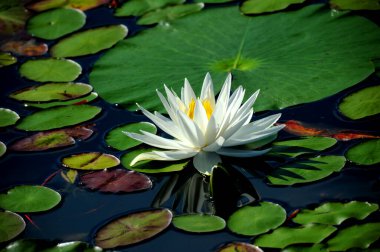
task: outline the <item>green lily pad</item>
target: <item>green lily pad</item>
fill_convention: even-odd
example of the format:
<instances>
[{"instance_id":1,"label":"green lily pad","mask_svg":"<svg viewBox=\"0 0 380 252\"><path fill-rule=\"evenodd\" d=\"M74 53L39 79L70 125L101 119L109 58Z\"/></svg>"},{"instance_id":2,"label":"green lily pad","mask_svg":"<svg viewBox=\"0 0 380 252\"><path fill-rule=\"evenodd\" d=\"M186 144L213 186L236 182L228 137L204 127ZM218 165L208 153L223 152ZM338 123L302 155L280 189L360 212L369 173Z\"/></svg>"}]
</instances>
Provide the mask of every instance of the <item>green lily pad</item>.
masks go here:
<instances>
[{"instance_id":1,"label":"green lily pad","mask_svg":"<svg viewBox=\"0 0 380 252\"><path fill-rule=\"evenodd\" d=\"M271 184L276 185L290 185L302 183L306 183L316 181L327 177L333 173L340 171L344 167L345 163L345 158L342 156L319 156L314 158L310 158L306 160L295 161L291 163L282 166L277 169L273 172L267 177Z\"/></svg>"},{"instance_id":2,"label":"green lily pad","mask_svg":"<svg viewBox=\"0 0 380 252\"><path fill-rule=\"evenodd\" d=\"M78 177L78 171L73 169L68 169L68 171L66 172L62 171L61 174L62 178L68 182L68 183L73 184L74 184Z\"/></svg>"},{"instance_id":3,"label":"green lily pad","mask_svg":"<svg viewBox=\"0 0 380 252\"><path fill-rule=\"evenodd\" d=\"M110 154L108 154L97 152L87 152L89 153L84 153L72 155L64 158L62 160L62 164L67 167L74 169L85 170L101 170L119 165L120 162L118 158Z\"/></svg>"},{"instance_id":4,"label":"green lily pad","mask_svg":"<svg viewBox=\"0 0 380 252\"><path fill-rule=\"evenodd\" d=\"M246 0L248 1L244 1L240 8L241 11L245 14L258 14L262 13L271 12L282 10L288 7L289 5L302 3L306 0Z\"/></svg>"},{"instance_id":5,"label":"green lily pad","mask_svg":"<svg viewBox=\"0 0 380 252\"><path fill-rule=\"evenodd\" d=\"M235 1L237 0L193 0L193 2L204 3L214 3L212 4L217 3L223 3Z\"/></svg>"},{"instance_id":6,"label":"green lily pad","mask_svg":"<svg viewBox=\"0 0 380 252\"><path fill-rule=\"evenodd\" d=\"M155 209L157 210L152 210L134 213L124 216L114 220L102 227L98 231L95 238L95 244L103 248L114 248L120 246L124 246L136 243L155 236L168 227L172 219L172 214L170 210L166 209Z\"/></svg>"},{"instance_id":7,"label":"green lily pad","mask_svg":"<svg viewBox=\"0 0 380 252\"><path fill-rule=\"evenodd\" d=\"M8 53L0 52L0 68L6 66L11 65L17 62L17 58L15 57L10 53Z\"/></svg>"},{"instance_id":8,"label":"green lily pad","mask_svg":"<svg viewBox=\"0 0 380 252\"><path fill-rule=\"evenodd\" d=\"M95 106L85 105L68 105L70 106L55 107L36 112L22 119L16 126L17 129L29 131L41 131L53 129L60 128L73 125L78 124L91 119L101 112L101 108Z\"/></svg>"},{"instance_id":9,"label":"green lily pad","mask_svg":"<svg viewBox=\"0 0 380 252\"><path fill-rule=\"evenodd\" d=\"M102 27L91 29L81 32L72 35L68 37L61 40L51 48L50 53L55 57L73 57L94 54L102 50L107 49L113 46L127 35L128 31L127 27L123 25L114 25L112 26Z\"/></svg>"},{"instance_id":10,"label":"green lily pad","mask_svg":"<svg viewBox=\"0 0 380 252\"><path fill-rule=\"evenodd\" d=\"M75 99L64 101L47 102L41 103L26 103L25 106L27 106L39 108L44 109L53 107L71 105L75 105L84 104L89 102L92 101L98 97L98 94L94 92L91 92L89 95Z\"/></svg>"},{"instance_id":11,"label":"green lily pad","mask_svg":"<svg viewBox=\"0 0 380 252\"><path fill-rule=\"evenodd\" d=\"M15 34L23 29L26 21L28 19L29 13L24 9L22 0L14 0L10 1L0 1L0 34L7 35L11 35Z\"/></svg>"},{"instance_id":12,"label":"green lily pad","mask_svg":"<svg viewBox=\"0 0 380 252\"><path fill-rule=\"evenodd\" d=\"M4 212L0 212L0 242L3 242L8 241L14 238L20 234L25 228L26 225L22 217L17 214L10 212L6 211Z\"/></svg>"},{"instance_id":13,"label":"green lily pad","mask_svg":"<svg viewBox=\"0 0 380 252\"><path fill-rule=\"evenodd\" d=\"M5 108L0 108L0 127L4 127L8 126L13 125L18 121L20 117L19 116L17 113L9 109Z\"/></svg>"},{"instance_id":14,"label":"green lily pad","mask_svg":"<svg viewBox=\"0 0 380 252\"><path fill-rule=\"evenodd\" d=\"M13 212L26 213L46 211L56 206L61 200L61 195L57 192L49 188L41 186L21 185L22 186L17 186L11 189L5 194L0 194L0 207Z\"/></svg>"},{"instance_id":15,"label":"green lily pad","mask_svg":"<svg viewBox=\"0 0 380 252\"><path fill-rule=\"evenodd\" d=\"M380 223L366 223L368 224L357 225L346 228L339 231L336 236L331 239L327 242L329 251L345 251L352 248L360 248L364 249L369 248L370 244L374 242L380 238Z\"/></svg>"},{"instance_id":16,"label":"green lily pad","mask_svg":"<svg viewBox=\"0 0 380 252\"><path fill-rule=\"evenodd\" d=\"M246 206L241 208L232 214L229 218L227 222L228 227L232 232L243 235L251 236L260 234L265 233L272 229L274 229L281 225L286 219L286 212L280 205L269 202L261 202L256 206Z\"/></svg>"},{"instance_id":17,"label":"green lily pad","mask_svg":"<svg viewBox=\"0 0 380 252\"><path fill-rule=\"evenodd\" d=\"M175 216L172 221L173 225L177 228L184 231L197 233L212 232L221 230L225 228L226 224L223 218L214 215L198 214L189 214L185 215Z\"/></svg>"},{"instance_id":18,"label":"green lily pad","mask_svg":"<svg viewBox=\"0 0 380 252\"><path fill-rule=\"evenodd\" d=\"M132 123L121 126L118 127L108 132L105 138L106 143L110 146L118 150L126 150L139 145L142 143L127 136L124 132L127 132L140 133L140 130L148 132L154 134L156 134L157 130L156 126L154 124L147 122L140 122L136 123Z\"/></svg>"},{"instance_id":19,"label":"green lily pad","mask_svg":"<svg viewBox=\"0 0 380 252\"><path fill-rule=\"evenodd\" d=\"M378 86L373 86L362 89L346 97L340 102L339 107L339 111L345 116L353 120L361 119L370 116L375 115L380 113L380 85L376 85Z\"/></svg>"},{"instance_id":20,"label":"green lily pad","mask_svg":"<svg viewBox=\"0 0 380 252\"><path fill-rule=\"evenodd\" d=\"M359 0L361 1L355 0L329 0L330 4L332 8L342 10L380 10L380 2L377 0Z\"/></svg>"},{"instance_id":21,"label":"green lily pad","mask_svg":"<svg viewBox=\"0 0 380 252\"><path fill-rule=\"evenodd\" d=\"M67 82L75 80L80 74L82 70L81 66L77 63L71 60L49 58L51 59L45 59L29 60L22 64L19 70L21 75L26 78L36 81L41 82Z\"/></svg>"},{"instance_id":22,"label":"green lily pad","mask_svg":"<svg viewBox=\"0 0 380 252\"><path fill-rule=\"evenodd\" d=\"M82 28L85 23L86 15L81 11L76 9L62 8L58 8L53 10L44 12L29 19L27 27L28 33L35 37L51 40L52 39L56 39Z\"/></svg>"},{"instance_id":23,"label":"green lily pad","mask_svg":"<svg viewBox=\"0 0 380 252\"><path fill-rule=\"evenodd\" d=\"M42 240L26 239L21 239L23 240L18 240L11 243L8 246L1 250L1 252L100 252L104 250L96 246L92 246L86 243L78 241L65 242L56 244L56 243L49 241Z\"/></svg>"},{"instance_id":24,"label":"green lily pad","mask_svg":"<svg viewBox=\"0 0 380 252\"><path fill-rule=\"evenodd\" d=\"M82 83L48 83L42 85L30 87L17 91L9 95L12 98L20 101L37 102L43 102L57 100L62 101L69 100L84 96L92 91L92 86Z\"/></svg>"},{"instance_id":25,"label":"green lily pad","mask_svg":"<svg viewBox=\"0 0 380 252\"><path fill-rule=\"evenodd\" d=\"M380 162L380 139L375 139L373 140L369 140L358 144L350 148L345 154L348 160L361 165L371 165L376 164Z\"/></svg>"},{"instance_id":26,"label":"green lily pad","mask_svg":"<svg viewBox=\"0 0 380 252\"><path fill-rule=\"evenodd\" d=\"M175 4L180 4L186 1L184 0L134 0L130 0L126 2L125 2L122 6L116 9L115 16L121 17L130 16L140 16L150 11L165 7L165 6Z\"/></svg>"},{"instance_id":27,"label":"green lily pad","mask_svg":"<svg viewBox=\"0 0 380 252\"><path fill-rule=\"evenodd\" d=\"M1 157L5 154L7 149L6 145L2 142L0 140L0 157Z\"/></svg>"},{"instance_id":28,"label":"green lily pad","mask_svg":"<svg viewBox=\"0 0 380 252\"><path fill-rule=\"evenodd\" d=\"M347 203L343 203L331 202L323 204L313 210L304 209L300 211L294 219L293 217L293 221L300 224L318 223L323 224L338 225L347 219L354 218L359 220L363 220L373 212L379 209L379 207L377 204L365 202L352 201Z\"/></svg>"},{"instance_id":29,"label":"green lily pad","mask_svg":"<svg viewBox=\"0 0 380 252\"><path fill-rule=\"evenodd\" d=\"M39 1L34 1L31 3L27 5L27 8L34 11L39 12L55 8L73 8L78 9L83 11L91 9L107 3L111 0L41 0Z\"/></svg>"},{"instance_id":30,"label":"green lily pad","mask_svg":"<svg viewBox=\"0 0 380 252\"><path fill-rule=\"evenodd\" d=\"M328 252L326 245L322 244L315 244L311 246L309 246L295 245L287 247L284 249L280 251L284 252Z\"/></svg>"},{"instance_id":31,"label":"green lily pad","mask_svg":"<svg viewBox=\"0 0 380 252\"><path fill-rule=\"evenodd\" d=\"M188 15L194 13L198 12L203 9L204 5L203 3L193 3L195 4L190 4L171 6L162 9L158 9L145 14L140 18L138 19L137 24L142 25L149 25L161 22L169 22Z\"/></svg>"},{"instance_id":32,"label":"green lily pad","mask_svg":"<svg viewBox=\"0 0 380 252\"><path fill-rule=\"evenodd\" d=\"M260 248L254 245L248 243L238 242L234 242L225 245L217 250L217 252L264 252Z\"/></svg>"},{"instance_id":33,"label":"green lily pad","mask_svg":"<svg viewBox=\"0 0 380 252\"><path fill-rule=\"evenodd\" d=\"M290 245L295 244L302 244L311 243L309 244L319 243L332 234L336 229L335 227L327 225L317 224L309 224L311 225L289 228L291 227L281 227L275 230L271 233L262 235L254 239L254 244L261 247L268 248L280 248L282 249Z\"/></svg>"},{"instance_id":34,"label":"green lily pad","mask_svg":"<svg viewBox=\"0 0 380 252\"><path fill-rule=\"evenodd\" d=\"M102 98L111 103L115 103L132 110L136 109L135 102L150 110L164 111L159 99L152 99L156 89L163 89L163 82L179 93L186 76L189 80L196 92L200 92L205 73L210 72L214 82L215 92L219 92L228 72L232 72L235 87L243 84L248 94L261 88L261 92L254 107L256 111L276 109L307 102L316 101L341 91L364 79L375 70L371 59L380 57L380 31L375 24L362 17L350 15L337 15L332 17L330 11L319 5L311 5L298 11L251 17L241 15L236 7L212 8L180 19L169 26L157 26L119 43L114 48L107 51L95 64L90 76L90 82ZM221 33L215 27L224 27Z\"/></svg>"}]
</instances>

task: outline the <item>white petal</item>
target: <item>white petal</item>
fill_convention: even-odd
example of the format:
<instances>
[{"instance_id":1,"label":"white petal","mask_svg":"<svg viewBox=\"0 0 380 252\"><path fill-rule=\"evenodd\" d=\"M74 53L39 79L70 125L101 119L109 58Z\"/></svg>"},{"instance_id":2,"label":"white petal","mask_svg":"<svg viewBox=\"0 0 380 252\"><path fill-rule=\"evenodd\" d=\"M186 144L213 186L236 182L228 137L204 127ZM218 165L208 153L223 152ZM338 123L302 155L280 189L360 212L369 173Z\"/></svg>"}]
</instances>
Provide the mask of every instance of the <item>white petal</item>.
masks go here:
<instances>
[{"instance_id":1,"label":"white petal","mask_svg":"<svg viewBox=\"0 0 380 252\"><path fill-rule=\"evenodd\" d=\"M184 102L187 107L188 107L192 99L193 100L195 101L196 97L196 96L187 78L185 78L183 90L183 93L181 94L183 102Z\"/></svg>"},{"instance_id":2,"label":"white petal","mask_svg":"<svg viewBox=\"0 0 380 252\"><path fill-rule=\"evenodd\" d=\"M226 140L223 146L226 147L234 146L239 145L247 144L254 141L258 141L263 139L264 138L277 133L279 131L285 126L283 125L278 125L280 126L275 126L261 131L259 132L255 132L249 135L243 136L240 137L242 138L236 138L233 136Z\"/></svg>"},{"instance_id":3,"label":"white petal","mask_svg":"<svg viewBox=\"0 0 380 252\"><path fill-rule=\"evenodd\" d=\"M212 171L212 170L217 164L221 162L221 159L219 155L214 152L206 152L200 151L193 159L193 164L196 169L202 174L211 175Z\"/></svg>"},{"instance_id":4,"label":"white petal","mask_svg":"<svg viewBox=\"0 0 380 252\"><path fill-rule=\"evenodd\" d=\"M149 145L160 148L165 149L169 149L173 150L189 148L189 147L184 145L180 142L176 140L164 138L150 133L148 132L144 132L143 130L143 134L139 134L131 132L122 132L124 133L128 136L138 141L140 141Z\"/></svg>"},{"instance_id":5,"label":"white petal","mask_svg":"<svg viewBox=\"0 0 380 252\"><path fill-rule=\"evenodd\" d=\"M215 117L216 125L220 125L222 122L225 116L227 109L229 101L229 98L231 86L231 74L229 74L226 79L224 84L219 94L215 107L214 111L212 115Z\"/></svg>"},{"instance_id":6,"label":"white petal","mask_svg":"<svg viewBox=\"0 0 380 252\"><path fill-rule=\"evenodd\" d=\"M156 91L168 114L173 121L175 122L177 121L175 110L170 106L168 102L162 94L162 93L157 90Z\"/></svg>"},{"instance_id":7,"label":"white petal","mask_svg":"<svg viewBox=\"0 0 380 252\"><path fill-rule=\"evenodd\" d=\"M208 123L208 119L207 114L202 104L198 98L196 101L194 112L194 113L193 121L196 123L203 133L204 134L206 130Z\"/></svg>"},{"instance_id":8,"label":"white petal","mask_svg":"<svg viewBox=\"0 0 380 252\"><path fill-rule=\"evenodd\" d=\"M224 156L237 157L253 157L262 155L268 152L270 149L261 150L257 151L251 150L241 150L229 148L221 148L221 149L217 151L217 153Z\"/></svg>"},{"instance_id":9,"label":"white petal","mask_svg":"<svg viewBox=\"0 0 380 252\"><path fill-rule=\"evenodd\" d=\"M259 94L260 90L258 90L252 95L251 95L249 99L241 106L237 112L237 116L239 117L243 117L248 111L252 110L252 107L257 98L258 94ZM236 118L237 120L240 118Z\"/></svg>"},{"instance_id":10,"label":"white petal","mask_svg":"<svg viewBox=\"0 0 380 252\"><path fill-rule=\"evenodd\" d=\"M170 90L169 89L166 85L164 85L165 91L167 95L167 100L171 108L175 111L179 109L182 111L185 111L187 108L183 102L177 97L175 93L174 93Z\"/></svg>"},{"instance_id":11,"label":"white petal","mask_svg":"<svg viewBox=\"0 0 380 252\"><path fill-rule=\"evenodd\" d=\"M132 166L136 164L137 162L145 160L152 160L171 161L180 160L188 158L195 156L198 152L178 151L153 151L151 152L141 153L132 160L130 165Z\"/></svg>"},{"instance_id":12,"label":"white petal","mask_svg":"<svg viewBox=\"0 0 380 252\"><path fill-rule=\"evenodd\" d=\"M203 151L210 152L215 152L221 148L222 147L225 140L223 137L219 137L215 142L203 148L202 147Z\"/></svg>"},{"instance_id":13,"label":"white petal","mask_svg":"<svg viewBox=\"0 0 380 252\"><path fill-rule=\"evenodd\" d=\"M181 111L177 111L177 115L179 119L179 128L181 129L183 137L184 136L186 136L187 142L192 143L194 148L195 147L199 147L204 145L205 141L203 132L200 129L194 122L193 120L192 120L186 115Z\"/></svg>"},{"instance_id":14,"label":"white petal","mask_svg":"<svg viewBox=\"0 0 380 252\"><path fill-rule=\"evenodd\" d=\"M245 125L248 124L252 117L253 113L253 109L252 108L250 112L243 117L238 120L236 120L231 124L228 127L224 132L223 135L224 138L227 139L233 135L238 131Z\"/></svg>"}]
</instances>

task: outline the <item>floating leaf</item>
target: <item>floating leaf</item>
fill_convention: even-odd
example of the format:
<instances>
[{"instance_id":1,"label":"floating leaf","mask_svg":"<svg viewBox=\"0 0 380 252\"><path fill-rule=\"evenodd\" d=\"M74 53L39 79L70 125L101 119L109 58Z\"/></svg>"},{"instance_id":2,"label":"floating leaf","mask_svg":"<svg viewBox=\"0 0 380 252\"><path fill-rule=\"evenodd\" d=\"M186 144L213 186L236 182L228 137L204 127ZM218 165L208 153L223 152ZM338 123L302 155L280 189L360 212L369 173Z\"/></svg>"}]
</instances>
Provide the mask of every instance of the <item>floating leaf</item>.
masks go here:
<instances>
[{"instance_id":1,"label":"floating leaf","mask_svg":"<svg viewBox=\"0 0 380 252\"><path fill-rule=\"evenodd\" d=\"M121 17L128 16L140 16L150 11L165 7L165 6L173 4L180 4L186 1L184 0L157 0L153 1L147 0L131 0L126 2L122 5L122 6L116 9L115 16Z\"/></svg>"},{"instance_id":2,"label":"floating leaf","mask_svg":"<svg viewBox=\"0 0 380 252\"><path fill-rule=\"evenodd\" d=\"M282 166L278 168L267 177L271 184L278 185L291 185L301 183L306 183L316 181L324 178L330 175L334 172L338 172L344 167L345 163L345 158L342 156L319 156L314 158L310 158L306 160L295 161L291 163Z\"/></svg>"},{"instance_id":3,"label":"floating leaf","mask_svg":"<svg viewBox=\"0 0 380 252\"><path fill-rule=\"evenodd\" d=\"M14 0L10 1L0 1L0 34L13 35L22 30L23 30L26 21L29 15L27 11L27 10L24 9L23 5L23 1L19 0Z\"/></svg>"},{"instance_id":4,"label":"floating leaf","mask_svg":"<svg viewBox=\"0 0 380 252\"><path fill-rule=\"evenodd\" d=\"M235 1L236 0L194 0L193 2L208 3L223 3Z\"/></svg>"},{"instance_id":5,"label":"floating leaf","mask_svg":"<svg viewBox=\"0 0 380 252\"><path fill-rule=\"evenodd\" d=\"M81 11L76 9L64 8L58 8L53 10L47 11L32 17L33 18L29 19L27 27L28 33L35 37L46 39L56 39L75 31L83 27L85 23L86 15Z\"/></svg>"},{"instance_id":6,"label":"floating leaf","mask_svg":"<svg viewBox=\"0 0 380 252\"><path fill-rule=\"evenodd\" d=\"M369 247L371 243L372 243L380 238L380 223L366 223L368 224L357 225L346 228L339 231L336 236L331 239L327 242L329 251L345 251L352 248L360 248L365 249Z\"/></svg>"},{"instance_id":7,"label":"floating leaf","mask_svg":"<svg viewBox=\"0 0 380 252\"><path fill-rule=\"evenodd\" d=\"M380 4L379 0L359 0L361 1L355 0L330 0L330 4L332 8L342 10L380 10Z\"/></svg>"},{"instance_id":8,"label":"floating leaf","mask_svg":"<svg viewBox=\"0 0 380 252\"><path fill-rule=\"evenodd\" d=\"M48 52L48 48L47 44L39 42L37 42L33 39L29 39L31 40L23 41L24 40L18 41L10 41L1 45L1 50L4 51L13 53L18 55L27 56L39 56L44 54Z\"/></svg>"},{"instance_id":9,"label":"floating leaf","mask_svg":"<svg viewBox=\"0 0 380 252\"><path fill-rule=\"evenodd\" d=\"M243 235L251 236L260 234L265 233L272 229L274 229L281 225L286 219L286 212L280 205L269 202L261 202L256 206L246 206L241 208L231 215L227 223L228 227L232 232Z\"/></svg>"},{"instance_id":10,"label":"floating leaf","mask_svg":"<svg viewBox=\"0 0 380 252\"><path fill-rule=\"evenodd\" d=\"M140 122L136 123L132 123L117 127L109 132L107 134L105 138L106 143L110 146L118 150L126 150L139 145L142 143L127 136L124 132L127 132L140 133L141 130L144 131L154 134L156 134L157 130L156 126L154 124L147 122Z\"/></svg>"},{"instance_id":11,"label":"floating leaf","mask_svg":"<svg viewBox=\"0 0 380 252\"><path fill-rule=\"evenodd\" d=\"M56 206L61 200L61 195L57 192L49 188L41 186L21 185L22 186L17 186L11 189L5 194L0 194L0 207L7 210L14 212L18 212L25 213L46 211Z\"/></svg>"},{"instance_id":12,"label":"floating leaf","mask_svg":"<svg viewBox=\"0 0 380 252\"><path fill-rule=\"evenodd\" d=\"M127 171L120 169L110 171L106 170L93 172L84 174L80 178L82 183L88 188L94 190L98 190L102 192L110 192L114 193L121 192L131 192L149 189L152 187L152 181L146 175L133 171Z\"/></svg>"},{"instance_id":13,"label":"floating leaf","mask_svg":"<svg viewBox=\"0 0 380 252\"><path fill-rule=\"evenodd\" d=\"M38 111L24 118L17 124L16 128L21 130L32 131L40 131L54 129L77 124L94 118L97 114L101 112L101 108L95 106L85 105L68 105L70 106L55 107L40 111Z\"/></svg>"},{"instance_id":14,"label":"floating leaf","mask_svg":"<svg viewBox=\"0 0 380 252\"><path fill-rule=\"evenodd\" d=\"M312 246L306 246L296 245L287 247L284 249L280 251L284 252L326 252L328 251L326 247L326 245L322 244L315 244Z\"/></svg>"},{"instance_id":15,"label":"floating leaf","mask_svg":"<svg viewBox=\"0 0 380 252\"><path fill-rule=\"evenodd\" d=\"M13 125L18 121L20 117L19 116L17 113L9 109L5 108L0 108L0 127L4 127L8 126Z\"/></svg>"},{"instance_id":16,"label":"floating leaf","mask_svg":"<svg viewBox=\"0 0 380 252\"><path fill-rule=\"evenodd\" d=\"M100 170L113 167L118 165L120 162L118 158L110 154L106 154L98 152L87 152L89 153L84 153L72 155L64 158L62 160L63 165L70 168L82 170Z\"/></svg>"},{"instance_id":17,"label":"floating leaf","mask_svg":"<svg viewBox=\"0 0 380 252\"><path fill-rule=\"evenodd\" d=\"M152 210L134 213L124 216L114 220L102 227L100 229L97 233L95 239L95 243L102 248L111 248L133 244L145 240L154 236L161 232L169 226L172 218L172 213L167 209L159 209L155 210Z\"/></svg>"},{"instance_id":18,"label":"floating leaf","mask_svg":"<svg viewBox=\"0 0 380 252\"><path fill-rule=\"evenodd\" d=\"M51 48L51 52L52 56L57 57L73 57L94 54L102 50L107 49L113 46L127 35L128 31L127 27L123 25L114 25L112 26L102 27L91 29L81 32L72 35L68 37L61 40Z\"/></svg>"},{"instance_id":19,"label":"floating leaf","mask_svg":"<svg viewBox=\"0 0 380 252\"><path fill-rule=\"evenodd\" d=\"M0 157L1 157L5 154L7 149L6 145L2 142L0 140Z\"/></svg>"},{"instance_id":20,"label":"floating leaf","mask_svg":"<svg viewBox=\"0 0 380 252\"><path fill-rule=\"evenodd\" d=\"M197 214L189 214L185 215L175 216L172 221L174 226L179 229L189 232L199 233L219 231L225 228L226 224L223 218L219 217L215 215Z\"/></svg>"},{"instance_id":21,"label":"floating leaf","mask_svg":"<svg viewBox=\"0 0 380 252\"><path fill-rule=\"evenodd\" d=\"M78 176L78 171L73 169L69 169L66 173L63 170L61 173L62 178L66 180L68 182L72 184L74 184Z\"/></svg>"},{"instance_id":22,"label":"floating leaf","mask_svg":"<svg viewBox=\"0 0 380 252\"><path fill-rule=\"evenodd\" d=\"M0 68L6 66L11 65L17 62L17 58L16 58L9 53L6 53L0 52Z\"/></svg>"},{"instance_id":23,"label":"floating leaf","mask_svg":"<svg viewBox=\"0 0 380 252\"><path fill-rule=\"evenodd\" d=\"M11 243L8 246L1 250L1 252L99 252L103 251L100 247L92 246L86 243L78 241L74 241L61 243L56 244L56 243L49 241L42 240L22 239L23 240L18 240Z\"/></svg>"},{"instance_id":24,"label":"floating leaf","mask_svg":"<svg viewBox=\"0 0 380 252\"><path fill-rule=\"evenodd\" d=\"M41 1L34 2L28 5L27 6L28 9L33 10L39 12L55 8L60 8L58 7L67 8L73 8L78 9L83 11L98 7L99 6L105 4L109 2L109 0L39 0Z\"/></svg>"},{"instance_id":25,"label":"floating leaf","mask_svg":"<svg viewBox=\"0 0 380 252\"><path fill-rule=\"evenodd\" d=\"M288 228L290 227L281 227L275 230L271 233L262 235L254 239L254 244L255 244L261 247L274 248L279 248L283 249L289 245L295 244L312 243L310 244L319 243L322 241L334 232L336 228L332 226L319 224L310 224L310 225L298 227Z\"/></svg>"},{"instance_id":26,"label":"floating leaf","mask_svg":"<svg viewBox=\"0 0 380 252\"><path fill-rule=\"evenodd\" d=\"M380 162L380 140L370 140L358 144L350 148L346 153L346 155L347 159L355 163L362 165L371 165L376 164Z\"/></svg>"},{"instance_id":27,"label":"floating leaf","mask_svg":"<svg viewBox=\"0 0 380 252\"><path fill-rule=\"evenodd\" d=\"M295 222L301 224L317 223L324 224L337 225L341 224L345 220L351 218L355 218L359 220L363 220L373 212L379 209L379 207L377 204L365 202L352 201L347 203L343 203L331 202L323 204L313 210L303 209L297 215L293 220Z\"/></svg>"},{"instance_id":28,"label":"floating leaf","mask_svg":"<svg viewBox=\"0 0 380 252\"><path fill-rule=\"evenodd\" d=\"M244 14L258 14L262 13L271 12L282 10L288 7L289 5L302 3L306 0L246 0L248 1L244 1L240 9Z\"/></svg>"},{"instance_id":29,"label":"floating leaf","mask_svg":"<svg viewBox=\"0 0 380 252\"><path fill-rule=\"evenodd\" d=\"M98 94L94 92L91 92L89 95L75 99L64 101L49 102L39 103L26 103L25 105L27 106L45 109L48 108L60 106L73 105L79 105L87 103L97 98L98 96Z\"/></svg>"},{"instance_id":30,"label":"floating leaf","mask_svg":"<svg viewBox=\"0 0 380 252\"><path fill-rule=\"evenodd\" d=\"M20 234L25 228L25 223L22 217L17 214L10 212L6 211L4 212L0 212L0 242L3 242L8 241L14 238Z\"/></svg>"},{"instance_id":31,"label":"floating leaf","mask_svg":"<svg viewBox=\"0 0 380 252\"><path fill-rule=\"evenodd\" d=\"M238 242L234 242L225 245L217 250L217 252L264 252L260 248L254 245L248 243Z\"/></svg>"},{"instance_id":32,"label":"floating leaf","mask_svg":"<svg viewBox=\"0 0 380 252\"><path fill-rule=\"evenodd\" d=\"M60 59L48 58L50 59L45 59L29 60L22 64L19 71L22 76L34 81L43 82L49 82L47 81L56 82L67 82L75 80L80 74L82 70L80 65L72 60Z\"/></svg>"},{"instance_id":33,"label":"floating leaf","mask_svg":"<svg viewBox=\"0 0 380 252\"><path fill-rule=\"evenodd\" d=\"M362 89L346 97L340 102L339 107L339 111L345 116L353 120L361 119L370 116L375 115L380 113L380 85L376 85L378 86L373 86Z\"/></svg>"}]
</instances>

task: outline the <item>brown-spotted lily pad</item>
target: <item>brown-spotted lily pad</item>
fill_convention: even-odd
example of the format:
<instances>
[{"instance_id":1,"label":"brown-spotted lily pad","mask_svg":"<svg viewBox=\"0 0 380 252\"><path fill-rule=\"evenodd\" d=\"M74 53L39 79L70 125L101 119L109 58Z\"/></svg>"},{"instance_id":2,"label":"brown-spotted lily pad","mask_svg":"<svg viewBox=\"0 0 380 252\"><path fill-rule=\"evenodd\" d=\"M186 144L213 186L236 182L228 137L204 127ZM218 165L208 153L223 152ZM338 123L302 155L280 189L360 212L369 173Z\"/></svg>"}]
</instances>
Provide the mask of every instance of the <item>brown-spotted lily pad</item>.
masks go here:
<instances>
[{"instance_id":1,"label":"brown-spotted lily pad","mask_svg":"<svg viewBox=\"0 0 380 252\"><path fill-rule=\"evenodd\" d=\"M85 170L100 170L113 167L118 165L120 162L118 158L112 155L99 152L91 152L87 153L84 153L72 155L64 158L62 160L63 165L70 168L74 169Z\"/></svg>"},{"instance_id":2,"label":"brown-spotted lily pad","mask_svg":"<svg viewBox=\"0 0 380 252\"><path fill-rule=\"evenodd\" d=\"M82 183L88 188L94 190L98 190L102 192L110 192L114 193L121 192L131 192L143 190L148 189L152 187L152 181L146 175L133 171L128 171L121 169L109 171L106 170L93 172L85 174L80 177Z\"/></svg>"},{"instance_id":3,"label":"brown-spotted lily pad","mask_svg":"<svg viewBox=\"0 0 380 252\"><path fill-rule=\"evenodd\" d=\"M152 210L134 213L118 218L101 227L97 233L95 239L95 244L103 248L114 248L120 246L124 246L140 242L156 235L166 229L171 222L172 218L172 214L170 210L166 209L155 209L157 210Z\"/></svg>"},{"instance_id":4,"label":"brown-spotted lily pad","mask_svg":"<svg viewBox=\"0 0 380 252\"><path fill-rule=\"evenodd\" d=\"M1 51L7 52L11 52L11 53L23 56L39 56L44 54L48 52L48 47L46 43L37 42L33 39L29 40L25 40L27 41L21 40L9 41L1 45Z\"/></svg>"},{"instance_id":5,"label":"brown-spotted lily pad","mask_svg":"<svg viewBox=\"0 0 380 252\"><path fill-rule=\"evenodd\" d=\"M254 245L248 243L240 242L235 242L224 245L216 251L218 252L264 252L260 248Z\"/></svg>"}]
</instances>

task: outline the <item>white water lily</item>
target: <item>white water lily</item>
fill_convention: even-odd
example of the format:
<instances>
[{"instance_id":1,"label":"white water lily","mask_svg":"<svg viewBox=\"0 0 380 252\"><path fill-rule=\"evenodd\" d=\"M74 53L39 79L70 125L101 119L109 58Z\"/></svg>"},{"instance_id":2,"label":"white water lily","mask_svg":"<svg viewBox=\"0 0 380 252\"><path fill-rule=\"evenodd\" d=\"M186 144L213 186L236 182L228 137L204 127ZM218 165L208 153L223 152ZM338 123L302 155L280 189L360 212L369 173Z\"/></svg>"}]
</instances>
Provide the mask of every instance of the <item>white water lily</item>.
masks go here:
<instances>
[{"instance_id":1,"label":"white water lily","mask_svg":"<svg viewBox=\"0 0 380 252\"><path fill-rule=\"evenodd\" d=\"M169 90L165 84L166 99L157 89L157 93L167 112L168 118L157 112L152 113L138 105L142 112L160 128L173 138L169 139L141 130L141 134L125 132L129 137L158 148L165 149L143 153L134 158L131 163L132 166L141 160L155 160L172 161L193 158L193 164L196 169L203 174L210 175L214 166L221 162L220 155L234 157L255 157L266 153L270 149L262 150L251 150L231 148L231 147L259 142L270 137L274 137L285 125L274 125L282 114L277 114L252 122L253 111L252 107L259 93L257 90L246 102L242 104L244 97L245 91L240 85L230 97L231 81L231 73L226 79L217 100L215 100L213 85L210 75L208 73L204 80L200 97L196 97L187 79L186 78L183 86L180 99L174 91ZM262 146L257 143L257 147Z\"/></svg>"}]
</instances>

